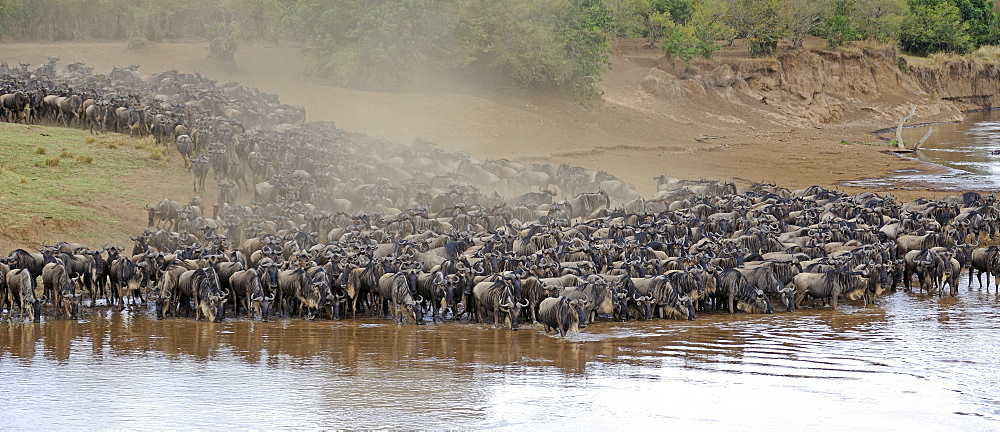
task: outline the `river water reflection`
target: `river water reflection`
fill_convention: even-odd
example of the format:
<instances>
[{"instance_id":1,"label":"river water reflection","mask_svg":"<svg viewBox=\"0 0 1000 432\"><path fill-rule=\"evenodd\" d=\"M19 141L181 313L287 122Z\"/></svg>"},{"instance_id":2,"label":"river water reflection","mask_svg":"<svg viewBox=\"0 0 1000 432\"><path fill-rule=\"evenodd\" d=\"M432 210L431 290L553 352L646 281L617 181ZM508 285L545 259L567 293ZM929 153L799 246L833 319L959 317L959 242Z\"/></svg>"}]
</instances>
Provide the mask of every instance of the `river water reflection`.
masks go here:
<instances>
[{"instance_id":1,"label":"river water reflection","mask_svg":"<svg viewBox=\"0 0 1000 432\"><path fill-rule=\"evenodd\" d=\"M563 341L529 325L517 332L466 323L397 326L383 320L323 321L282 320L266 323L235 320L217 324L181 319L156 320L146 312L87 310L79 321L49 320L36 324L2 322L0 329L0 391L5 430L362 428L415 429L600 430L691 426L741 430L801 427L830 430L995 429L1000 419L1000 338L996 338L1000 314L998 294L962 286L959 298L943 298L900 292L882 299L879 306L846 305L837 313L825 308L764 316L704 314L694 322L598 323Z\"/></svg>"}]
</instances>

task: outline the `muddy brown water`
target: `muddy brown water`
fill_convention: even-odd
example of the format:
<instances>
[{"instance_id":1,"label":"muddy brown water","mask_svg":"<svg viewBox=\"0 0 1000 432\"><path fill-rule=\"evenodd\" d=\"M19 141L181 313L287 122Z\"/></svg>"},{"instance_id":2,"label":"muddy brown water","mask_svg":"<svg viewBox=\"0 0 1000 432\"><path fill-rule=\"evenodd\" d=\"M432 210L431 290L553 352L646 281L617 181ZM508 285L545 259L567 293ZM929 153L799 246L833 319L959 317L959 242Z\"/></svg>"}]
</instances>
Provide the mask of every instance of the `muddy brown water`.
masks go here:
<instances>
[{"instance_id":1,"label":"muddy brown water","mask_svg":"<svg viewBox=\"0 0 1000 432\"><path fill-rule=\"evenodd\" d=\"M933 132L922 147L916 151L902 156L938 165L944 169L943 173L927 174L903 171L886 178L849 181L845 185L875 188L914 188L944 190L959 193L967 191L992 191L1000 189L1000 111L984 111L969 114L963 122L927 125L903 129L903 139L909 143L917 143L933 127ZM895 138L894 132L882 136Z\"/></svg>"},{"instance_id":2,"label":"muddy brown water","mask_svg":"<svg viewBox=\"0 0 1000 432\"><path fill-rule=\"evenodd\" d=\"M45 319L40 323L0 322L0 402L4 429L26 430L125 429L233 429L316 428L570 430L604 430L686 425L735 430L799 427L834 430L995 429L1000 419L1000 337L1000 296L993 290L969 289L963 284L957 299L901 291L881 298L878 305L843 304L840 311L806 307L796 312L768 316L719 313L703 313L696 321L600 322L566 339L545 335L539 327L529 325L516 332L468 323L397 325L378 319L331 321L279 320L266 323L236 319L217 324L181 318L158 321L146 310L118 312L101 308L85 309L80 320Z\"/></svg>"}]
</instances>

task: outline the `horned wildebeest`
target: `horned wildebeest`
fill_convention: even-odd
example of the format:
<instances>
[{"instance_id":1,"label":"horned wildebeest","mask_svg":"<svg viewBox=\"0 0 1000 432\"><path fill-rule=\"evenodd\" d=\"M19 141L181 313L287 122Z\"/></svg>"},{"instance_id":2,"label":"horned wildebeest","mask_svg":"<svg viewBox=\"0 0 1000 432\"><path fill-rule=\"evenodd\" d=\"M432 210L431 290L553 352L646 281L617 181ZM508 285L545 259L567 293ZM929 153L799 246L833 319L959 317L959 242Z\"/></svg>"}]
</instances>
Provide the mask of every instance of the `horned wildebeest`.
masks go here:
<instances>
[{"instance_id":1,"label":"horned wildebeest","mask_svg":"<svg viewBox=\"0 0 1000 432\"><path fill-rule=\"evenodd\" d=\"M95 258L90 254L83 253L77 254L63 252L55 254L60 259L68 272L68 277L72 279L79 278L84 286L91 293L92 299L95 291L96 267Z\"/></svg>"},{"instance_id":2,"label":"horned wildebeest","mask_svg":"<svg viewBox=\"0 0 1000 432\"><path fill-rule=\"evenodd\" d=\"M164 315L169 313L175 315L182 307L189 310L191 300L194 293L190 291L182 291L179 282L180 277L187 271L196 269L194 265L185 261L179 260L175 260L173 264L169 266L161 272L159 285L150 293L151 299L154 303L156 310L157 319L163 319ZM190 285L184 287L190 290Z\"/></svg>"},{"instance_id":3,"label":"horned wildebeest","mask_svg":"<svg viewBox=\"0 0 1000 432\"><path fill-rule=\"evenodd\" d=\"M147 227L159 226L163 223L167 223L168 229L173 230L177 229L178 216L181 206L177 203L169 199L165 198L154 207L148 205L144 206L148 213L148 218Z\"/></svg>"},{"instance_id":4,"label":"horned wildebeest","mask_svg":"<svg viewBox=\"0 0 1000 432\"><path fill-rule=\"evenodd\" d=\"M441 271L436 271L432 273L420 273L416 275L416 291L419 296L426 300L430 301L430 307L429 311L432 315L432 319L436 322L439 316L443 322L445 318L445 311L449 311L455 314L455 288L459 281L459 276L455 274L447 275Z\"/></svg>"},{"instance_id":5,"label":"horned wildebeest","mask_svg":"<svg viewBox=\"0 0 1000 432\"><path fill-rule=\"evenodd\" d=\"M561 337L565 337L568 332L579 332L580 324L587 320L587 313L585 305L586 301L579 299L570 299L564 296L554 298L547 298L543 300L539 306L539 320L544 324L546 334L555 329Z\"/></svg>"},{"instance_id":6,"label":"horned wildebeest","mask_svg":"<svg viewBox=\"0 0 1000 432\"><path fill-rule=\"evenodd\" d=\"M79 299L80 295L76 293L75 286L70 277L69 271L64 264L60 261L46 264L43 270L42 274L45 296L47 298L51 298L56 311L61 314L72 319L77 317L79 310Z\"/></svg>"},{"instance_id":7,"label":"horned wildebeest","mask_svg":"<svg viewBox=\"0 0 1000 432\"><path fill-rule=\"evenodd\" d=\"M623 275L623 279L617 286L615 296L623 296L627 303L625 311L619 313L626 315L620 319L628 321L629 316L633 315L638 319L645 320L649 320L653 318L654 308L654 299L649 293L649 289L652 278L647 278L643 277L637 278L628 277L628 275ZM638 288L642 285L642 289Z\"/></svg>"},{"instance_id":8,"label":"horned wildebeest","mask_svg":"<svg viewBox=\"0 0 1000 432\"><path fill-rule=\"evenodd\" d=\"M93 104L85 108L84 112L85 118L89 126L89 130L91 134L95 134L95 126L99 127L99 131L102 133L107 133L107 122L113 116L114 108L106 102L102 101L98 101Z\"/></svg>"},{"instance_id":9,"label":"horned wildebeest","mask_svg":"<svg viewBox=\"0 0 1000 432\"><path fill-rule=\"evenodd\" d=\"M934 253L929 249L923 249L921 250L912 250L906 253L903 257L905 267L904 276L905 288L909 291L912 275L917 275L921 290L937 289L939 285L940 277L944 270L944 262L938 254Z\"/></svg>"},{"instance_id":10,"label":"horned wildebeest","mask_svg":"<svg viewBox=\"0 0 1000 432\"><path fill-rule=\"evenodd\" d=\"M985 288L989 289L990 283L990 275L994 276L995 283L1000 291L1000 249L996 246L990 246L985 248L977 248L973 250L971 263L969 269L969 287L971 290L973 274L975 272L980 287L983 287L982 278L982 274L987 273Z\"/></svg>"},{"instance_id":11,"label":"horned wildebeest","mask_svg":"<svg viewBox=\"0 0 1000 432\"><path fill-rule=\"evenodd\" d=\"M794 290L782 283L774 272L770 268L764 267L758 267L751 269L740 268L736 269L745 276L750 283L752 287L762 290L768 297L780 299L790 313L795 310L794 297Z\"/></svg>"},{"instance_id":12,"label":"horned wildebeest","mask_svg":"<svg viewBox=\"0 0 1000 432\"><path fill-rule=\"evenodd\" d=\"M949 294L953 297L958 294L958 286L962 268L961 263L956 258L951 258L943 263L944 270L941 276L942 282L941 290L942 294L945 283L949 285Z\"/></svg>"},{"instance_id":13,"label":"horned wildebeest","mask_svg":"<svg viewBox=\"0 0 1000 432\"><path fill-rule=\"evenodd\" d=\"M384 264L378 260L370 259L366 265L351 269L349 272L344 271L347 278L346 284L343 285L350 304L352 314L352 318L356 318L356 313L359 300L364 300L373 292L377 289L380 278L387 272Z\"/></svg>"},{"instance_id":14,"label":"horned wildebeest","mask_svg":"<svg viewBox=\"0 0 1000 432\"><path fill-rule=\"evenodd\" d=\"M511 330L517 330L520 316L520 309L526 306L527 302L522 304L514 299L511 282L501 277L497 277L492 281L484 281L477 284L473 287L473 294L476 304L477 322L482 323L491 311L493 316L494 326L499 326L501 314L506 315L509 320Z\"/></svg>"},{"instance_id":15,"label":"horned wildebeest","mask_svg":"<svg viewBox=\"0 0 1000 432\"><path fill-rule=\"evenodd\" d=\"M84 100L78 95L74 94L67 96L59 96L54 99L54 107L56 111L57 122L60 118L63 122L65 127L69 127L72 122L75 122L78 126L80 123L80 110Z\"/></svg>"},{"instance_id":16,"label":"horned wildebeest","mask_svg":"<svg viewBox=\"0 0 1000 432\"><path fill-rule=\"evenodd\" d=\"M199 269L185 271L178 280L178 287L180 291L192 293L196 315L196 320L200 318L203 312L209 322L220 322L224 316L224 309L230 293L220 289L217 275L212 267Z\"/></svg>"},{"instance_id":17,"label":"horned wildebeest","mask_svg":"<svg viewBox=\"0 0 1000 432\"><path fill-rule=\"evenodd\" d=\"M647 295L652 297L652 302L657 316L661 318L671 317L677 319L683 319L692 320L696 319L695 302L689 297L683 294L672 285L668 276L664 275L660 275L650 279L648 283L635 283L637 291L642 295ZM648 291L643 292L644 289Z\"/></svg>"},{"instance_id":18,"label":"horned wildebeest","mask_svg":"<svg viewBox=\"0 0 1000 432\"><path fill-rule=\"evenodd\" d=\"M252 320L255 316L259 316L261 321L268 322L271 310L271 306L275 296L275 292L268 295L265 292L261 283L261 279L264 275L258 274L255 268L236 272L229 278L231 289L244 299L244 305L248 318Z\"/></svg>"},{"instance_id":19,"label":"horned wildebeest","mask_svg":"<svg viewBox=\"0 0 1000 432\"><path fill-rule=\"evenodd\" d=\"M548 285L545 281L534 276L522 279L522 297L527 300L530 317L533 323L538 322L537 310L539 306L544 299L557 296L561 285Z\"/></svg>"},{"instance_id":20,"label":"horned wildebeest","mask_svg":"<svg viewBox=\"0 0 1000 432\"><path fill-rule=\"evenodd\" d=\"M0 259L0 311L6 310L11 311L11 307L9 303L10 300L8 290L6 276L10 269L4 262L4 259Z\"/></svg>"},{"instance_id":21,"label":"horned wildebeest","mask_svg":"<svg viewBox=\"0 0 1000 432\"><path fill-rule=\"evenodd\" d=\"M607 283L603 280L589 282L579 286L566 288L559 293L572 300L581 299L585 301L585 306L588 318L580 323L581 328L585 328L589 324L595 322L597 314L604 314L609 315L614 313L614 309L613 296Z\"/></svg>"},{"instance_id":22,"label":"horned wildebeest","mask_svg":"<svg viewBox=\"0 0 1000 432\"><path fill-rule=\"evenodd\" d=\"M851 272L840 270L833 270L823 273L801 273L795 276L793 282L796 288L796 308L807 295L817 299L831 298L832 307L836 310L839 296L844 296L851 300L863 299L867 290L868 284L861 272Z\"/></svg>"},{"instance_id":23,"label":"horned wildebeest","mask_svg":"<svg viewBox=\"0 0 1000 432\"><path fill-rule=\"evenodd\" d=\"M552 203L552 199L556 195L556 191L543 189L539 192L529 192L517 197L515 201L517 204L534 208L543 205L547 205Z\"/></svg>"},{"instance_id":24,"label":"horned wildebeest","mask_svg":"<svg viewBox=\"0 0 1000 432\"><path fill-rule=\"evenodd\" d=\"M313 282L309 277L305 269L297 268L298 269L283 270L278 273L278 289L277 296L280 307L284 312L291 316L293 309L302 313L302 306L299 299L300 293L305 293L313 288Z\"/></svg>"},{"instance_id":25,"label":"horned wildebeest","mask_svg":"<svg viewBox=\"0 0 1000 432\"><path fill-rule=\"evenodd\" d=\"M764 313L768 314L772 313L772 308L770 300L765 294L762 289L752 286L748 279L740 272L735 269L728 269L721 272L718 277L718 294L726 299L729 312L734 313L735 309L739 309L749 313Z\"/></svg>"},{"instance_id":26,"label":"horned wildebeest","mask_svg":"<svg viewBox=\"0 0 1000 432\"><path fill-rule=\"evenodd\" d=\"M28 270L31 276L32 286L35 286L37 277L41 276L42 270L46 262L46 257L41 253L32 253L22 249L15 249L8 258L10 267L15 268Z\"/></svg>"},{"instance_id":27,"label":"horned wildebeest","mask_svg":"<svg viewBox=\"0 0 1000 432\"><path fill-rule=\"evenodd\" d=\"M190 168L193 174L194 180L193 182L194 192L205 191L205 181L207 178L209 170L209 157L202 155L191 160L192 164Z\"/></svg>"},{"instance_id":28,"label":"horned wildebeest","mask_svg":"<svg viewBox=\"0 0 1000 432\"><path fill-rule=\"evenodd\" d=\"M569 219L587 218L597 210L601 208L610 208L610 200L606 192L602 191L590 193L580 193L573 198L563 201L567 209Z\"/></svg>"},{"instance_id":29,"label":"horned wildebeest","mask_svg":"<svg viewBox=\"0 0 1000 432\"><path fill-rule=\"evenodd\" d=\"M185 168L190 169L191 160L190 158L194 150L193 146L194 144L193 139L189 135L183 134L185 135L179 135L176 140L176 147L181 156Z\"/></svg>"},{"instance_id":30,"label":"horned wildebeest","mask_svg":"<svg viewBox=\"0 0 1000 432\"><path fill-rule=\"evenodd\" d=\"M20 122L28 123L30 116L30 99L26 94L20 91L16 92L0 95L0 107L4 113L7 121Z\"/></svg>"},{"instance_id":31,"label":"horned wildebeest","mask_svg":"<svg viewBox=\"0 0 1000 432\"><path fill-rule=\"evenodd\" d=\"M327 309L329 318L333 318L332 304L334 297L332 290L332 282L331 277L322 266L312 266L307 269L307 274L312 282L312 285L306 289L297 293L297 298L300 304L305 306L310 317L310 319L314 319L317 313L324 308Z\"/></svg>"},{"instance_id":32,"label":"horned wildebeest","mask_svg":"<svg viewBox=\"0 0 1000 432\"><path fill-rule=\"evenodd\" d=\"M386 273L380 277L378 284L377 292L381 298L379 302L381 310L381 304L386 303L389 309L390 315L393 321L403 322L404 316L416 324L421 324L423 317L423 298L418 295L415 299L412 293L407 272L398 272L394 273Z\"/></svg>"},{"instance_id":33,"label":"horned wildebeest","mask_svg":"<svg viewBox=\"0 0 1000 432\"><path fill-rule=\"evenodd\" d=\"M148 278L146 273L148 270L146 261L136 263L129 259L122 257L111 264L110 271L110 280L111 304L117 304L120 310L125 309L125 300L126 296L130 297L133 303L137 297L142 299L141 290Z\"/></svg>"},{"instance_id":34,"label":"horned wildebeest","mask_svg":"<svg viewBox=\"0 0 1000 432\"><path fill-rule=\"evenodd\" d=\"M11 269L6 276L6 282L10 299L11 307L16 305L21 311L22 315L27 314L29 320L35 322L40 320L42 305L46 300L44 296L40 299L36 298L31 275L27 269Z\"/></svg>"}]
</instances>

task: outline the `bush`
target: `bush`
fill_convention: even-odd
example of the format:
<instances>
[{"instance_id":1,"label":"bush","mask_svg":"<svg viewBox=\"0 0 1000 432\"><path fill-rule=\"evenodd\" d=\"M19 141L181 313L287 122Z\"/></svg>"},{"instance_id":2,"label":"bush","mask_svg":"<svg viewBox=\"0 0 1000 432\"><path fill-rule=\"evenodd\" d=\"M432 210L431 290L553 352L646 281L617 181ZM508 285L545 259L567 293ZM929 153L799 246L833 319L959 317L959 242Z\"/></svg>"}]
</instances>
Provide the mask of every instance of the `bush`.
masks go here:
<instances>
[{"instance_id":1,"label":"bush","mask_svg":"<svg viewBox=\"0 0 1000 432\"><path fill-rule=\"evenodd\" d=\"M39 147L37 148L35 153L39 155L44 155L47 153L47 149L43 147Z\"/></svg>"},{"instance_id":2,"label":"bush","mask_svg":"<svg viewBox=\"0 0 1000 432\"><path fill-rule=\"evenodd\" d=\"M45 160L45 166L52 167L56 167L60 165L60 159L58 158L51 158Z\"/></svg>"}]
</instances>

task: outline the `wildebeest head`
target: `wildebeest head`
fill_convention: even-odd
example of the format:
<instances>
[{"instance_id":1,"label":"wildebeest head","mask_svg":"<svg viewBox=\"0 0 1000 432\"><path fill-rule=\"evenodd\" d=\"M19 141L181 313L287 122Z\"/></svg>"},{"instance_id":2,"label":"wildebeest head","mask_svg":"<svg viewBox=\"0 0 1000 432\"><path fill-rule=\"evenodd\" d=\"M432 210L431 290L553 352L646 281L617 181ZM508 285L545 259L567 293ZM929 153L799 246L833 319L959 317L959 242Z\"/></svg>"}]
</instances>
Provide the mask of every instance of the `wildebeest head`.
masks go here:
<instances>
[{"instance_id":1,"label":"wildebeest head","mask_svg":"<svg viewBox=\"0 0 1000 432\"><path fill-rule=\"evenodd\" d=\"M212 295L205 299L200 299L203 303L203 309L209 321L216 322L221 322L224 316L225 308L225 304L228 300L228 292L224 292L220 295Z\"/></svg>"},{"instance_id":2,"label":"wildebeest head","mask_svg":"<svg viewBox=\"0 0 1000 432\"><path fill-rule=\"evenodd\" d=\"M265 296L261 295L256 297L251 297L251 315L256 314L261 317L261 321L268 322L273 302L275 295Z\"/></svg>"},{"instance_id":3,"label":"wildebeest head","mask_svg":"<svg viewBox=\"0 0 1000 432\"><path fill-rule=\"evenodd\" d=\"M77 319L79 312L79 305L81 294L73 290L71 285L70 290L63 290L60 294L63 298L60 306L63 308L63 313L73 319ZM70 284L76 284L79 278L71 280Z\"/></svg>"},{"instance_id":4,"label":"wildebeest head","mask_svg":"<svg viewBox=\"0 0 1000 432\"><path fill-rule=\"evenodd\" d=\"M39 322L42 312L42 304L46 301L46 297L44 296L40 299L36 299L32 300L28 306L27 310L29 315L29 319L33 322Z\"/></svg>"},{"instance_id":5,"label":"wildebeest head","mask_svg":"<svg viewBox=\"0 0 1000 432\"><path fill-rule=\"evenodd\" d=\"M151 299L154 301L156 317L158 321L163 319L165 310L169 308L169 302L171 298L171 294L169 290L165 290L161 288L156 288L150 294Z\"/></svg>"},{"instance_id":6,"label":"wildebeest head","mask_svg":"<svg viewBox=\"0 0 1000 432\"><path fill-rule=\"evenodd\" d=\"M569 300L568 304L571 310L572 316L575 317L577 328L585 328L589 320L589 302L582 299Z\"/></svg>"},{"instance_id":7,"label":"wildebeest head","mask_svg":"<svg viewBox=\"0 0 1000 432\"><path fill-rule=\"evenodd\" d=\"M203 269L197 270L196 276L198 285L195 289L199 296L199 306L208 320L214 322L221 322L224 316L225 308L225 304L228 300L230 293L228 290L224 291L220 291L219 283L214 271L211 267Z\"/></svg>"},{"instance_id":8,"label":"wildebeest head","mask_svg":"<svg viewBox=\"0 0 1000 432\"><path fill-rule=\"evenodd\" d=\"M760 289L754 290L755 296L754 298L743 300L741 299L738 303L738 307L748 313L762 313L769 314L773 313L772 304L769 297Z\"/></svg>"},{"instance_id":9,"label":"wildebeest head","mask_svg":"<svg viewBox=\"0 0 1000 432\"><path fill-rule=\"evenodd\" d=\"M635 305L638 310L640 319L645 320L650 320L653 316L653 307L654 301L651 295L641 296L637 292L632 295Z\"/></svg>"},{"instance_id":10,"label":"wildebeest head","mask_svg":"<svg viewBox=\"0 0 1000 432\"><path fill-rule=\"evenodd\" d=\"M512 298L509 304L505 306L509 310L510 328L512 330L518 330L519 326L519 322L521 317L521 312L522 308L527 307L529 303L526 299L522 301L516 301Z\"/></svg>"}]
</instances>

